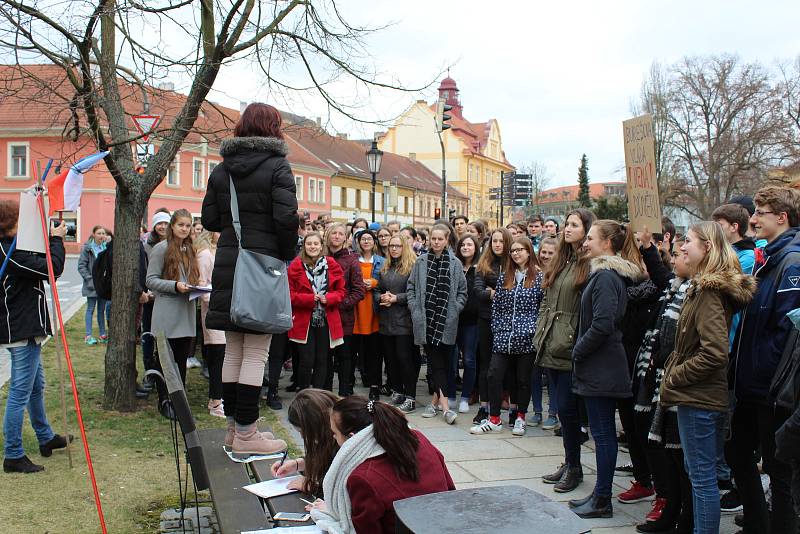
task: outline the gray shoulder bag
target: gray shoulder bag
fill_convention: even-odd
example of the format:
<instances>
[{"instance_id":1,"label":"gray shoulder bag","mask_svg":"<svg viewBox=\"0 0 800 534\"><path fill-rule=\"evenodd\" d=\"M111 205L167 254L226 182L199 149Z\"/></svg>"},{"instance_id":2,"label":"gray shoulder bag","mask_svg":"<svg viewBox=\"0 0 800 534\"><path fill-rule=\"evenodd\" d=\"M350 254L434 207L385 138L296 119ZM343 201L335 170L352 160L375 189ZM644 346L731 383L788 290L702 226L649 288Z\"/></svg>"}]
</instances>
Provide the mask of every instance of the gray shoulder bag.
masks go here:
<instances>
[{"instance_id":1,"label":"gray shoulder bag","mask_svg":"<svg viewBox=\"0 0 800 534\"><path fill-rule=\"evenodd\" d=\"M242 234L237 194L231 177L229 175L232 221L238 242L238 256L235 267L230 314L232 323L239 327L267 334L286 333L292 326L292 313L286 265L279 259L244 249L242 245Z\"/></svg>"}]
</instances>

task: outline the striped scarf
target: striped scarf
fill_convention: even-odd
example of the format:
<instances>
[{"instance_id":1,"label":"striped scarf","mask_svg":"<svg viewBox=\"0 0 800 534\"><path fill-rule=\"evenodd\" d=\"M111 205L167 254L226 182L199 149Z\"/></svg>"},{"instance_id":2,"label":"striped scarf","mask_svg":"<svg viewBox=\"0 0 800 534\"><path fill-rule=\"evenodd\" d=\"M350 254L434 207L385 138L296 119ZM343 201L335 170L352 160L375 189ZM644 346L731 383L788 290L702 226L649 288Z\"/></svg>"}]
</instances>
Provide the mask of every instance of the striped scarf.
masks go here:
<instances>
[{"instance_id":1,"label":"striped scarf","mask_svg":"<svg viewBox=\"0 0 800 534\"><path fill-rule=\"evenodd\" d=\"M690 280L675 278L664 292L659 301L661 313L654 327L647 331L637 356L635 367L635 411L642 413L653 413L648 439L669 448L676 448L680 446L679 436L677 432L677 410L664 408L660 403L660 385L664 375L664 368L667 360L674 347L679 316L687 291L691 284Z\"/></svg>"},{"instance_id":2,"label":"striped scarf","mask_svg":"<svg viewBox=\"0 0 800 534\"><path fill-rule=\"evenodd\" d=\"M426 343L433 345L440 345L446 325L448 302L450 290L450 259L449 252L445 251L438 258L431 250L427 256L427 262L425 306L427 324L426 333Z\"/></svg>"},{"instance_id":3,"label":"striped scarf","mask_svg":"<svg viewBox=\"0 0 800 534\"><path fill-rule=\"evenodd\" d=\"M321 256L313 267L304 264L306 275L314 292L318 294L326 294L328 287L328 268L327 261L325 256ZM326 325L326 312L324 306L317 300L313 311L310 326L315 327L321 327Z\"/></svg>"}]
</instances>

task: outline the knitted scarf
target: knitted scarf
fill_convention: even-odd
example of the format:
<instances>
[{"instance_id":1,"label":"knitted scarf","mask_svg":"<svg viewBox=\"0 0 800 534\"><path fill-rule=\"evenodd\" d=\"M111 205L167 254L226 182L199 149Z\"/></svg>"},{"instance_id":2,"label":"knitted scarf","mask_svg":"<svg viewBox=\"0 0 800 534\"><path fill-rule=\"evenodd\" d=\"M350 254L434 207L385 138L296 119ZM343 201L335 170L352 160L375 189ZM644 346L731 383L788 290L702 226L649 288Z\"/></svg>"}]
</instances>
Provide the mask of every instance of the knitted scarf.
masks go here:
<instances>
[{"instance_id":1,"label":"knitted scarf","mask_svg":"<svg viewBox=\"0 0 800 534\"><path fill-rule=\"evenodd\" d=\"M426 331L426 342L432 345L440 345L446 325L448 303L450 288L450 257L449 252L445 251L438 257L430 250L427 257L427 262L425 306L427 324Z\"/></svg>"},{"instance_id":2,"label":"knitted scarf","mask_svg":"<svg viewBox=\"0 0 800 534\"><path fill-rule=\"evenodd\" d=\"M305 273L315 293L322 294L326 294L328 286L328 268L327 261L325 256L321 256L313 267L304 263ZM321 327L326 325L326 312L324 306L318 301L315 305L312 315L311 322L311 327Z\"/></svg>"},{"instance_id":3,"label":"knitted scarf","mask_svg":"<svg viewBox=\"0 0 800 534\"><path fill-rule=\"evenodd\" d=\"M636 395L634 408L637 412L652 413L652 419L648 439L669 448L680 448L680 443L677 427L677 409L665 409L660 403L660 385L664 375L664 367L669 356L673 349L677 331L677 323L684 300L691 281L676 277L664 292L659 301L660 314L654 328L647 331L637 355L635 367L635 385Z\"/></svg>"},{"instance_id":4,"label":"knitted scarf","mask_svg":"<svg viewBox=\"0 0 800 534\"><path fill-rule=\"evenodd\" d=\"M366 460L385 453L384 449L376 442L373 433L373 426L369 425L345 441L337 453L323 480L323 489L327 511L312 509L311 515L315 523L322 531L334 534L343 534L356 533L352 522L351 503L346 486L347 480L354 470Z\"/></svg>"}]
</instances>

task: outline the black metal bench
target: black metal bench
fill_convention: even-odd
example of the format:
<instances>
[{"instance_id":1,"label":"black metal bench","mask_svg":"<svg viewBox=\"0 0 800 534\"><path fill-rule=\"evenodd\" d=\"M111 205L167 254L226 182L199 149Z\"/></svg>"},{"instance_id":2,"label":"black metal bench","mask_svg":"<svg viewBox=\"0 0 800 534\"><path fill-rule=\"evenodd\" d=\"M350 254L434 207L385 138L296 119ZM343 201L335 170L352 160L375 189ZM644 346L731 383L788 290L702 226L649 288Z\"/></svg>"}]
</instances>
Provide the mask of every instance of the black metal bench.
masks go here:
<instances>
[{"instance_id":1,"label":"black metal bench","mask_svg":"<svg viewBox=\"0 0 800 534\"><path fill-rule=\"evenodd\" d=\"M305 504L300 498L312 499L297 492L265 500L242 488L252 483L273 479L270 467L273 461L256 461L248 464L232 462L222 448L225 436L225 429L200 430L198 434L215 512L221 532L227 534L285 526L296 526L313 523L283 522L273 522L271 518L275 512L305 512Z\"/></svg>"}]
</instances>

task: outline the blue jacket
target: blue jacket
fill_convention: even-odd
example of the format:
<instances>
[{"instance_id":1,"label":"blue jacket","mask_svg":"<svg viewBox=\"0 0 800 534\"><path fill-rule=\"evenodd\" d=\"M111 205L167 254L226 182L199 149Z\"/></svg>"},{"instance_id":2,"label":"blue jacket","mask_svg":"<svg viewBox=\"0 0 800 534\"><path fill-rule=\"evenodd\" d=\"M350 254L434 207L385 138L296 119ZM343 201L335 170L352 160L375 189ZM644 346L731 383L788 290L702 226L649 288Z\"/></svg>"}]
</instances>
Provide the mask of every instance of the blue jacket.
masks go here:
<instances>
[{"instance_id":1,"label":"blue jacket","mask_svg":"<svg viewBox=\"0 0 800 534\"><path fill-rule=\"evenodd\" d=\"M734 358L731 385L739 400L752 400L767 403L770 384L786 344L792 325L786 314L793 309L800 307L800 228L791 228L764 248L764 263L758 262L753 269L759 285L754 298L743 312L734 344Z\"/></svg>"},{"instance_id":2,"label":"blue jacket","mask_svg":"<svg viewBox=\"0 0 800 534\"><path fill-rule=\"evenodd\" d=\"M539 306L544 294L541 286L543 275L538 271L534 284L529 288L524 288L524 282L518 283L511 289L503 288L505 273L501 270L497 280L496 291L491 308L492 312L491 325L493 336L493 352L504 354L530 354L535 352L533 341L538 315Z\"/></svg>"}]
</instances>

